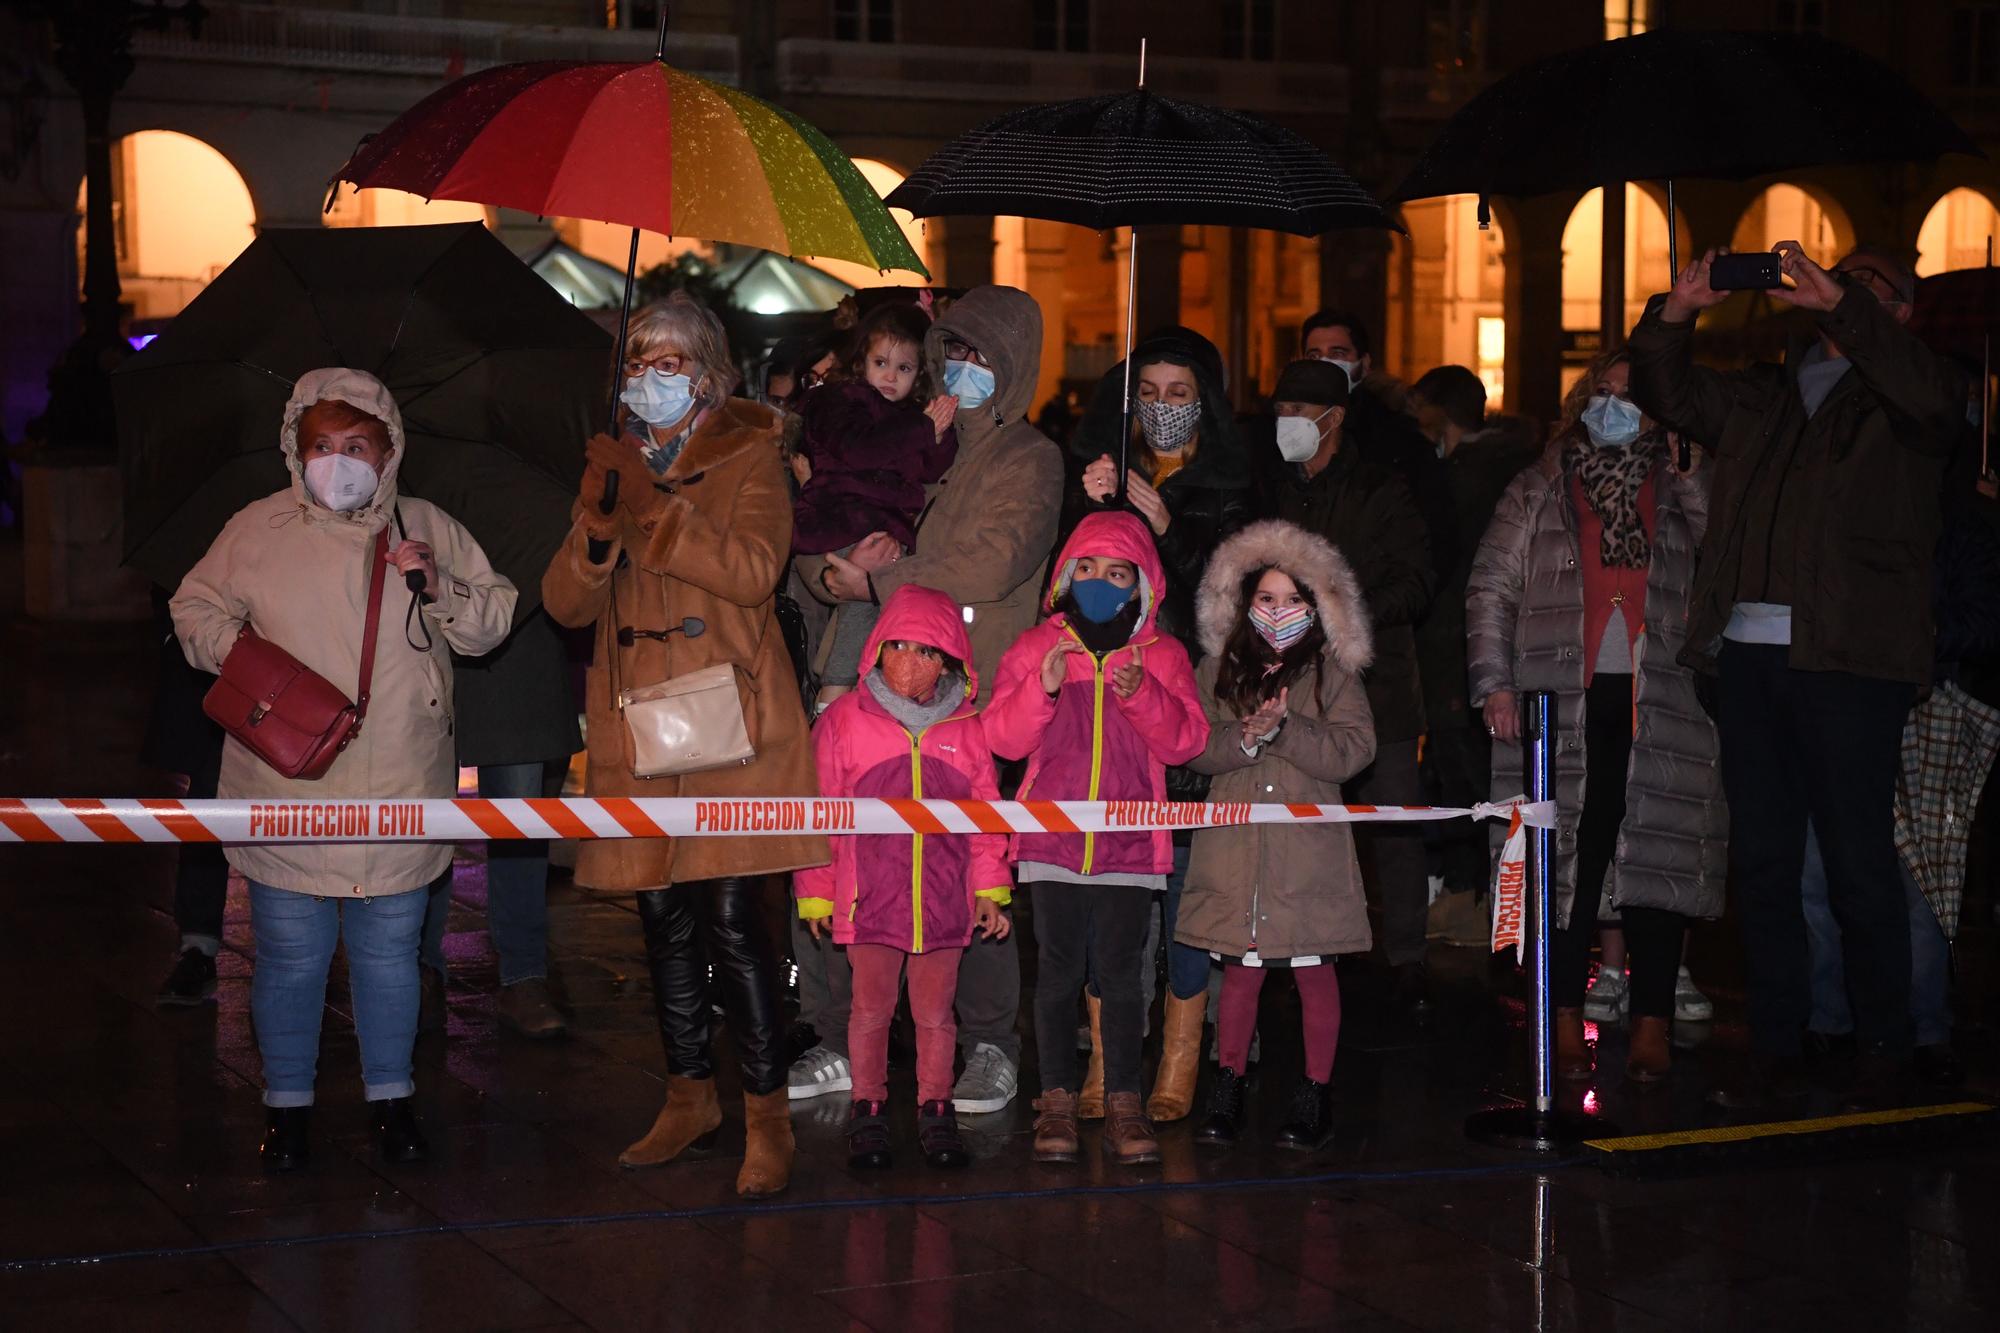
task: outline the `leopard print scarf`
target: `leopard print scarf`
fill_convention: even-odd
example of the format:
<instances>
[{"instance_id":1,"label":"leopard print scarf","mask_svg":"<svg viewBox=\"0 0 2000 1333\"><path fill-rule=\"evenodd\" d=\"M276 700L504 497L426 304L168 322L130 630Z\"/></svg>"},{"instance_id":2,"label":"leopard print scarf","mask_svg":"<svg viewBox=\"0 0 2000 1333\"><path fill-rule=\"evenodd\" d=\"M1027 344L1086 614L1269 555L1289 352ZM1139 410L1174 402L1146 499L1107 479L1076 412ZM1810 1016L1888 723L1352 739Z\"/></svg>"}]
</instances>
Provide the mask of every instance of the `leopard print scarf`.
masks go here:
<instances>
[{"instance_id":1,"label":"leopard print scarf","mask_svg":"<svg viewBox=\"0 0 2000 1333\"><path fill-rule=\"evenodd\" d=\"M1577 475L1588 504L1602 524L1600 555L1603 566L1644 569L1650 561L1650 545L1637 503L1638 493L1658 462L1664 444L1657 435L1649 434L1622 448L1596 447L1580 429L1565 449L1563 459L1565 471Z\"/></svg>"}]
</instances>

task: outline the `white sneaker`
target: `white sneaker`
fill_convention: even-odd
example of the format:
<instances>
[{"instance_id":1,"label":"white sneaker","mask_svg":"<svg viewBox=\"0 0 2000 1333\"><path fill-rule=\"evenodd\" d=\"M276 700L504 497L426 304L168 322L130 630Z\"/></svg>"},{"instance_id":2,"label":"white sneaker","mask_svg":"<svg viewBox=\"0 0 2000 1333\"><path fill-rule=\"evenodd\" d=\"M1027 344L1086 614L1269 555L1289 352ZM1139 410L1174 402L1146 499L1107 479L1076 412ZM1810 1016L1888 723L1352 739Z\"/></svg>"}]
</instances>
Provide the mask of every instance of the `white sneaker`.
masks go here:
<instances>
[{"instance_id":1,"label":"white sneaker","mask_svg":"<svg viewBox=\"0 0 2000 1333\"><path fill-rule=\"evenodd\" d=\"M1018 1071L1014 1063L996 1046L982 1042L975 1044L963 1074L954 1088L953 1107L959 1114L984 1114L1003 1110L1015 1096L1018 1085Z\"/></svg>"},{"instance_id":2,"label":"white sneaker","mask_svg":"<svg viewBox=\"0 0 2000 1333\"><path fill-rule=\"evenodd\" d=\"M1716 1011L1712 1000L1699 990L1693 981L1687 967L1683 966L1679 970L1676 984L1674 1017L1681 1022L1705 1022L1713 1020Z\"/></svg>"},{"instance_id":3,"label":"white sneaker","mask_svg":"<svg viewBox=\"0 0 2000 1333\"><path fill-rule=\"evenodd\" d=\"M1619 1022L1623 1019L1629 1005L1629 980L1622 970L1604 968L1600 966L1594 970L1593 978L1586 995L1583 1008L1584 1016L1591 1021L1602 1024Z\"/></svg>"},{"instance_id":4,"label":"white sneaker","mask_svg":"<svg viewBox=\"0 0 2000 1333\"><path fill-rule=\"evenodd\" d=\"M816 1045L799 1057L790 1067L788 1074L788 1096L790 1100L804 1100L834 1093L850 1091L852 1087L851 1067L848 1059L821 1045Z\"/></svg>"}]
</instances>

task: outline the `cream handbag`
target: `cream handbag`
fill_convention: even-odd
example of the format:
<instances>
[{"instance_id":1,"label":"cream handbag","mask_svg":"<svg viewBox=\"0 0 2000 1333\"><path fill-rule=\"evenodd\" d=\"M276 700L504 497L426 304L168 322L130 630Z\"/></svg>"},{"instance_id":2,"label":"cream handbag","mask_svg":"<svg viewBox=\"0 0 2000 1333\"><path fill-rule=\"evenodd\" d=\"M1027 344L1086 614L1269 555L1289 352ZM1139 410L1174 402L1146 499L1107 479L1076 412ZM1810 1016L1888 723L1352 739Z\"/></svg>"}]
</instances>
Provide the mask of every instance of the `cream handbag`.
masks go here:
<instances>
[{"instance_id":1,"label":"cream handbag","mask_svg":"<svg viewBox=\"0 0 2000 1333\"><path fill-rule=\"evenodd\" d=\"M668 631L629 631L618 628L615 591L613 597L612 686L628 740L628 761L633 777L643 779L675 776L752 763L757 755L750 737L736 667L727 663L711 665L656 684L623 689L618 678L621 649L640 637L663 639L677 631L692 639L706 630L700 619L690 618Z\"/></svg>"}]
</instances>

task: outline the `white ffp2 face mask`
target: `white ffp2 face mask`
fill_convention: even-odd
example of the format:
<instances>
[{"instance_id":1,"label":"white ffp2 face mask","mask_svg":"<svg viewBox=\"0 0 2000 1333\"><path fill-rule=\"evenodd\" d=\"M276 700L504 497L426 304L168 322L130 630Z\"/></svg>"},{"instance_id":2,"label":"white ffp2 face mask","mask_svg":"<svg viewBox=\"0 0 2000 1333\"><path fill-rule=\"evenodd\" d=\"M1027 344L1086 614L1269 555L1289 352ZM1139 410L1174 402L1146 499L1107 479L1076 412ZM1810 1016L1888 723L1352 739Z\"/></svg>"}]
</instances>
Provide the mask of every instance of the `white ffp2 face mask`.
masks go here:
<instances>
[{"instance_id":1,"label":"white ffp2 face mask","mask_svg":"<svg viewBox=\"0 0 2000 1333\"><path fill-rule=\"evenodd\" d=\"M305 464L304 473L308 492L325 508L338 512L348 512L362 508L372 499L379 485L379 475L373 467L359 459L345 454L328 454L314 457Z\"/></svg>"},{"instance_id":2,"label":"white ffp2 face mask","mask_svg":"<svg viewBox=\"0 0 2000 1333\"><path fill-rule=\"evenodd\" d=\"M1288 463L1300 464L1309 460L1318 452L1321 441L1319 423L1332 408L1328 407L1316 417L1281 416L1276 419L1276 443L1281 456Z\"/></svg>"}]
</instances>

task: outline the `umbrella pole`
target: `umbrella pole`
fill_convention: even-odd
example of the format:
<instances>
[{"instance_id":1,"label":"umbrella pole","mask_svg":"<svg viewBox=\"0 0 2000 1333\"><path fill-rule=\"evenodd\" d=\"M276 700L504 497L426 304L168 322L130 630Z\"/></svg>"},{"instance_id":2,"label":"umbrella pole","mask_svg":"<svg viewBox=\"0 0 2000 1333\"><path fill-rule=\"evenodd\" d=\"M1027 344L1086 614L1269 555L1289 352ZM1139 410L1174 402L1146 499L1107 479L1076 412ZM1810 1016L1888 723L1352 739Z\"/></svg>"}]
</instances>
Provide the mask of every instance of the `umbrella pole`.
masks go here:
<instances>
[{"instance_id":1,"label":"umbrella pole","mask_svg":"<svg viewBox=\"0 0 2000 1333\"><path fill-rule=\"evenodd\" d=\"M1980 482L1984 481L1990 474L1989 447L1991 428L1992 375L1991 333L1990 329L1992 313L1989 308L1985 322L1987 327L1982 336L1981 425ZM1982 287L1982 298L1990 302L1990 285L1993 262L1993 239L1990 234L1986 242L1986 267L1989 272L1988 280Z\"/></svg>"},{"instance_id":2,"label":"umbrella pole","mask_svg":"<svg viewBox=\"0 0 2000 1333\"><path fill-rule=\"evenodd\" d=\"M1669 289L1679 279L1677 224L1674 197L1673 179L1668 177L1665 181L1666 213L1669 247ZM1682 473L1687 473L1692 467L1692 453L1691 444L1685 433L1681 433L1676 451L1675 464Z\"/></svg>"},{"instance_id":3,"label":"umbrella pole","mask_svg":"<svg viewBox=\"0 0 2000 1333\"><path fill-rule=\"evenodd\" d=\"M1129 227L1128 284L1123 366L1123 386L1116 499L1121 502L1126 497L1132 403L1131 399L1132 359L1135 325L1136 275L1139 267L1139 250L1137 238L1137 226Z\"/></svg>"},{"instance_id":4,"label":"umbrella pole","mask_svg":"<svg viewBox=\"0 0 2000 1333\"><path fill-rule=\"evenodd\" d=\"M618 432L618 410L623 380L623 369L633 301L640 239L640 228L635 226L631 232L618 332L615 346L610 383L607 432L615 437ZM599 509L607 515L615 509L618 487L618 472L607 472L604 497Z\"/></svg>"}]
</instances>

